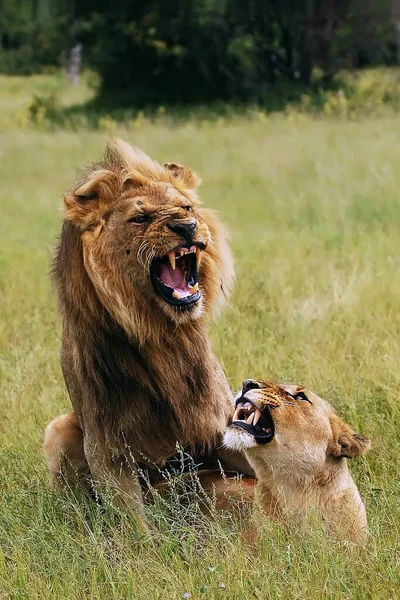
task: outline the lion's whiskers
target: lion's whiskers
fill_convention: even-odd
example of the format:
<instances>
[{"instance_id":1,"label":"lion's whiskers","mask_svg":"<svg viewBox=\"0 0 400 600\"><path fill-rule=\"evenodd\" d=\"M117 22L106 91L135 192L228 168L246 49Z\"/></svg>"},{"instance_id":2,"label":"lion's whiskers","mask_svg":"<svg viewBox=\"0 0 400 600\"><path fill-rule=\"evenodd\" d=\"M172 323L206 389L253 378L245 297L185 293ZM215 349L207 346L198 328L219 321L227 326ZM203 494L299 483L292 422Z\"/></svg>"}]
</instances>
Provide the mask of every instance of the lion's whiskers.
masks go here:
<instances>
[{"instance_id":1,"label":"lion's whiskers","mask_svg":"<svg viewBox=\"0 0 400 600\"><path fill-rule=\"evenodd\" d=\"M148 268L149 270L152 261L156 254L155 250L151 248L150 247L147 251L145 261L147 270Z\"/></svg>"},{"instance_id":2,"label":"lion's whiskers","mask_svg":"<svg viewBox=\"0 0 400 600\"><path fill-rule=\"evenodd\" d=\"M143 256L144 251L148 248L149 244L149 241L146 239L144 239L139 248L137 254L137 259L140 264L146 269L146 265L144 261Z\"/></svg>"}]
</instances>

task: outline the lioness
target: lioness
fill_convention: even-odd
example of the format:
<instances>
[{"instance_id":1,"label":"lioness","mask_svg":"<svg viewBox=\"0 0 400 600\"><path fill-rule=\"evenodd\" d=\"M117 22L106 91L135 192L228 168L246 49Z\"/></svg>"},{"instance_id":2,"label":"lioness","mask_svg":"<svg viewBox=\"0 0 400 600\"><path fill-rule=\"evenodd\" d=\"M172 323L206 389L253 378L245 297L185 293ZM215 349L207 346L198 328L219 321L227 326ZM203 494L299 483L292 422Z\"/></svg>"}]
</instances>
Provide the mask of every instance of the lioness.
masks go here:
<instances>
[{"instance_id":1,"label":"lioness","mask_svg":"<svg viewBox=\"0 0 400 600\"><path fill-rule=\"evenodd\" d=\"M207 332L208 319L222 304L230 291L233 279L233 264L224 229L215 212L201 207L196 192L199 180L191 170L175 163L160 164L121 140L115 140L108 145L103 162L88 169L73 188L64 195L64 225L55 253L52 273L63 321L61 366L74 411L56 418L46 429L44 447L51 476L54 482L90 475L96 483L115 481L119 489L133 501L140 521L142 509L142 496L136 472L136 460L162 465L175 452L177 443L193 452L212 448L225 430L232 408L231 394L224 374L212 351Z\"/></svg>"},{"instance_id":2,"label":"lioness","mask_svg":"<svg viewBox=\"0 0 400 600\"><path fill-rule=\"evenodd\" d=\"M259 495L262 507L271 517L278 518L285 514L296 520L303 518L310 508L316 509L328 527L356 542L363 542L367 531L366 509L348 469L347 460L364 454L370 447L369 439L355 432L341 420L330 405L311 391L294 385L282 385L263 380L247 379L236 399L236 407L231 424L224 435L224 444L229 449L243 452L256 473L257 483L248 479L221 478L219 474L210 472L199 475L204 489L217 493L217 508L229 508L231 497L248 500L253 497L255 488Z\"/></svg>"}]
</instances>

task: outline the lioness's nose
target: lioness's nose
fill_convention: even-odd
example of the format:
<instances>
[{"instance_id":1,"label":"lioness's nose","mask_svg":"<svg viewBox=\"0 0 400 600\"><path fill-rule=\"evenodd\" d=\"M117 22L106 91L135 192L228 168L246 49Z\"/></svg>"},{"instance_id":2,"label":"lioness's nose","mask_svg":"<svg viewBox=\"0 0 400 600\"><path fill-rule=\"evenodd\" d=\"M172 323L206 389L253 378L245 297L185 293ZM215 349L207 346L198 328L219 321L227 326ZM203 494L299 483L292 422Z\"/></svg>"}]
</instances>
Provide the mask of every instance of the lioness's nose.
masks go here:
<instances>
[{"instance_id":1,"label":"lioness's nose","mask_svg":"<svg viewBox=\"0 0 400 600\"><path fill-rule=\"evenodd\" d=\"M189 244L192 242L194 233L195 233L197 226L197 221L193 219L189 220L183 221L182 220L178 221L172 221L166 225L171 231L183 237Z\"/></svg>"},{"instance_id":2,"label":"lioness's nose","mask_svg":"<svg viewBox=\"0 0 400 600\"><path fill-rule=\"evenodd\" d=\"M242 394L244 394L248 391L252 389L259 389L259 383L255 380L251 379L247 379L243 381L242 386Z\"/></svg>"}]
</instances>

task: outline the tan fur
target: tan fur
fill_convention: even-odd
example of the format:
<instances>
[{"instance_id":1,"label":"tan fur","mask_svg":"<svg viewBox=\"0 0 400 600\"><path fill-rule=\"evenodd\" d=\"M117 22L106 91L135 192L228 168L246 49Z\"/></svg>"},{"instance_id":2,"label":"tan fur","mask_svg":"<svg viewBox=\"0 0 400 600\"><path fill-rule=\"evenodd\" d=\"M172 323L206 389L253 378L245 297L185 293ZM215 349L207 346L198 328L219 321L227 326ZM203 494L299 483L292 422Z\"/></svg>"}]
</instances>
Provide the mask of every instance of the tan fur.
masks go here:
<instances>
[{"instance_id":1,"label":"tan fur","mask_svg":"<svg viewBox=\"0 0 400 600\"><path fill-rule=\"evenodd\" d=\"M310 509L316 510L323 519L328 528L356 542L363 542L367 532L367 522L365 508L348 468L347 459L364 454L370 448L370 441L366 437L356 433L341 420L330 405L311 391L292 385L282 385L260 380L254 383L260 387L248 391L244 397L262 410L268 404L275 427L274 439L265 445L257 444L253 436L233 424L228 428L224 438L225 446L229 449L243 452L255 472L258 481L257 490L263 508L271 517L278 518L287 515L297 522L301 521ZM212 481L206 480L207 489L221 492L220 505L224 508L226 484L217 473ZM303 393L309 401L296 399L298 393ZM231 486L241 487L241 482L237 482ZM250 489L246 483L247 496Z\"/></svg>"},{"instance_id":2,"label":"tan fur","mask_svg":"<svg viewBox=\"0 0 400 600\"><path fill-rule=\"evenodd\" d=\"M54 483L57 482L60 475L60 465L62 465L62 471L68 474L67 479L69 480L74 477L83 478L88 474L88 469L87 464L83 450L83 437L82 430L77 421L75 413L69 413L56 418L46 427L45 436L44 450L48 460L48 468Z\"/></svg>"},{"instance_id":3,"label":"tan fur","mask_svg":"<svg viewBox=\"0 0 400 600\"><path fill-rule=\"evenodd\" d=\"M121 488L136 498L139 492L134 462L147 461L160 465L175 452L177 442L195 451L211 448L224 431L231 408L231 397L226 379L211 349L207 333L207 322L223 303L231 288L233 280L233 266L224 228L214 212L201 207L195 189L200 180L187 168L172 162L163 166L121 140L109 143L103 162L88 169L73 188L64 195L64 223L59 243L54 256L53 277L63 321L61 364L75 414L55 419L46 430L45 447L50 473L66 477L65 464L83 453L94 480L101 480L111 475L116 478ZM188 218L197 220L195 242L203 245L199 277L200 301L189 310L181 311L163 301L154 291L149 275L151 260L184 243L179 235L169 230L167 226L171 221L185 222ZM149 223L128 222L133 216L143 213L152 217Z\"/></svg>"}]
</instances>

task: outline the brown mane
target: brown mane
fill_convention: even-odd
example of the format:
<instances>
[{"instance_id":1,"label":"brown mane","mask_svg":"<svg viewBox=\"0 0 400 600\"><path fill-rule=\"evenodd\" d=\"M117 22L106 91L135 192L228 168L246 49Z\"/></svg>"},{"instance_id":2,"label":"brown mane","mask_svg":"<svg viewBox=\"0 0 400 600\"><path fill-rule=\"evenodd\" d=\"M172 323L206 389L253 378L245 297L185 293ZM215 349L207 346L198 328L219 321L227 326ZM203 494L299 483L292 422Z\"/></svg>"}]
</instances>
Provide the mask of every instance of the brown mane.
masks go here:
<instances>
[{"instance_id":1,"label":"brown mane","mask_svg":"<svg viewBox=\"0 0 400 600\"><path fill-rule=\"evenodd\" d=\"M144 458L160 464L174 453L177 442L194 448L211 446L223 431L231 408L229 387L221 368L211 350L207 332L207 322L212 312L222 304L231 287L233 272L224 229L213 212L200 207L194 189L200 181L189 169L169 162L164 167L120 140L109 145L103 162L88 169L71 191L64 194L65 218L59 242L54 254L52 276L63 320L63 335L61 361L65 381L83 434L96 432L95 439L103 439L106 447L120 454L128 446L136 460ZM209 233L209 240L201 261L202 307L194 319L189 311L181 315L159 307L139 260L136 241L128 241L133 253L125 259L131 261L124 270L122 244L129 245L124 231L111 220L137 197L157 207L155 222L166 210L162 197L167 187L192 203L197 218ZM106 238L107 227L113 227L113 237ZM159 234L148 245L159 243Z\"/></svg>"}]
</instances>

